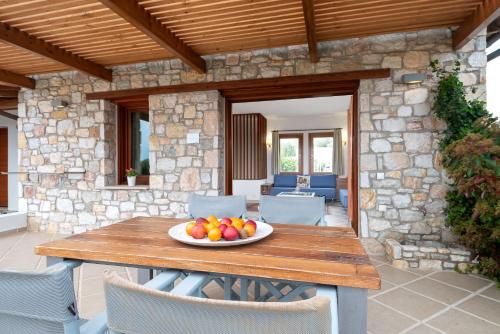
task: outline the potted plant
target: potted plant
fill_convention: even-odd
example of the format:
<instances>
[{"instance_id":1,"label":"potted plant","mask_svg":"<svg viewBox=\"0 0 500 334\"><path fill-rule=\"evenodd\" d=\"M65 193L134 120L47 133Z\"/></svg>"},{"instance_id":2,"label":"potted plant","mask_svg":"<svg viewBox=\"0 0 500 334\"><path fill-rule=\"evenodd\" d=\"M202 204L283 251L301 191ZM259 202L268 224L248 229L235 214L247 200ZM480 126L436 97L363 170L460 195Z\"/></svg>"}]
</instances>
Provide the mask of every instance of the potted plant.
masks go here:
<instances>
[{"instance_id":1,"label":"potted plant","mask_svg":"<svg viewBox=\"0 0 500 334\"><path fill-rule=\"evenodd\" d=\"M137 172L132 168L125 170L127 178L127 182L128 186L132 186L131 187L136 185L136 182Z\"/></svg>"}]
</instances>

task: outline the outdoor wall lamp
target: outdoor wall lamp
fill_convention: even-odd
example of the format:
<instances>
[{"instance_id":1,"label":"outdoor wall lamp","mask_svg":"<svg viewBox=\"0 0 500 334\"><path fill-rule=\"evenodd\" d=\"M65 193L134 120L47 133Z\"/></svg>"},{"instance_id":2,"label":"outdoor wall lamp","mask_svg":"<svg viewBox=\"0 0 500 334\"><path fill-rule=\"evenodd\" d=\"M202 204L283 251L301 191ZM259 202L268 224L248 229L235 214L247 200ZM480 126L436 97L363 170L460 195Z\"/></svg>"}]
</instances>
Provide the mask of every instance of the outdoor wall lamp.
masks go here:
<instances>
[{"instance_id":1,"label":"outdoor wall lamp","mask_svg":"<svg viewBox=\"0 0 500 334\"><path fill-rule=\"evenodd\" d=\"M406 84L414 84L423 82L426 78L426 75L421 73L413 73L409 74L404 74L402 77L402 82Z\"/></svg>"},{"instance_id":2,"label":"outdoor wall lamp","mask_svg":"<svg viewBox=\"0 0 500 334\"><path fill-rule=\"evenodd\" d=\"M60 99L56 99L52 100L52 106L57 109L62 109L67 107L68 106L68 102L64 101Z\"/></svg>"}]
</instances>

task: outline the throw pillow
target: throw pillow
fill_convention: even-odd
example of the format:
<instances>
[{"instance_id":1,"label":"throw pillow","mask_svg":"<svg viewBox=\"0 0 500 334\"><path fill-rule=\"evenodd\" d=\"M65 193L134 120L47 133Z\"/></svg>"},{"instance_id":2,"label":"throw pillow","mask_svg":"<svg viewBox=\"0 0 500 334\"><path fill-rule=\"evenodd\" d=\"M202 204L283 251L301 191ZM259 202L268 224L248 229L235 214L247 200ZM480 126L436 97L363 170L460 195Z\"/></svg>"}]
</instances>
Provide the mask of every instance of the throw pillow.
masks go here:
<instances>
[{"instance_id":1,"label":"throw pillow","mask_svg":"<svg viewBox=\"0 0 500 334\"><path fill-rule=\"evenodd\" d=\"M310 188L310 176L304 175L300 175L298 176L297 177L297 187L300 188Z\"/></svg>"}]
</instances>

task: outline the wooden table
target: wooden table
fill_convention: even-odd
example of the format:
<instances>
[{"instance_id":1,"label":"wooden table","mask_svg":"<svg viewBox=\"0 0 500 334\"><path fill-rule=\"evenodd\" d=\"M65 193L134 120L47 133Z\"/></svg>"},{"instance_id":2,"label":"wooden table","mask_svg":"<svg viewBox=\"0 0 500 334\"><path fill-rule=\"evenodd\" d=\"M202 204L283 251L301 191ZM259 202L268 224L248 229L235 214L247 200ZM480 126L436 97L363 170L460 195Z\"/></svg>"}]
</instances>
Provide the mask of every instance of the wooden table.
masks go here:
<instances>
[{"instance_id":1,"label":"wooden table","mask_svg":"<svg viewBox=\"0 0 500 334\"><path fill-rule=\"evenodd\" d=\"M268 238L253 244L233 247L203 248L183 244L170 238L167 233L170 227L186 220L180 219L138 217L119 223L63 239L50 242L36 247L36 254L47 256L49 264L64 259L80 260L86 262L128 266L140 268L140 283L149 278L149 269L163 269L168 268L282 281L290 281L320 285L337 286L339 313L339 322L342 333L366 333L367 289L380 289L380 279L354 232L351 228L324 227L279 224L273 225L274 231Z\"/></svg>"}]
</instances>

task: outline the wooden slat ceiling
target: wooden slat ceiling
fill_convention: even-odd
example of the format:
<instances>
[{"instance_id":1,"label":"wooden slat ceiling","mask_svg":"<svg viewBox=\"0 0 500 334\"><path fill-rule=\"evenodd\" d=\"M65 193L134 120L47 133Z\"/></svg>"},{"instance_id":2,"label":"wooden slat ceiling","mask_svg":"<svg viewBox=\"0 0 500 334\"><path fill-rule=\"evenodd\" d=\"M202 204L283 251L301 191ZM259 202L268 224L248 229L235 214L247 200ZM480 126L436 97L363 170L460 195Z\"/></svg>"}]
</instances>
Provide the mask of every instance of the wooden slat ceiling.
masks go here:
<instances>
[{"instance_id":1,"label":"wooden slat ceiling","mask_svg":"<svg viewBox=\"0 0 500 334\"><path fill-rule=\"evenodd\" d=\"M200 55L307 43L302 0L139 0L139 4ZM106 66L162 59L174 58L171 54L110 9L97 0L0 0L0 21L95 63ZM476 10L483 0L314 0L316 35L317 41L323 41L427 28L457 26ZM23 74L31 74L67 70L67 66L0 41L0 69Z\"/></svg>"}]
</instances>

